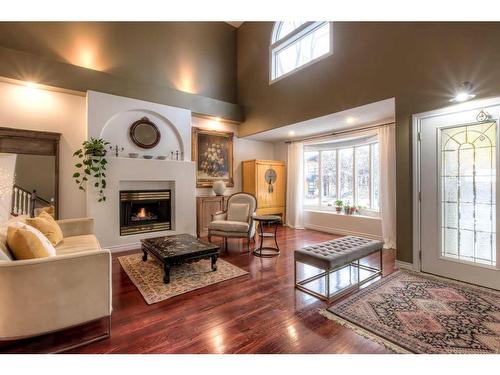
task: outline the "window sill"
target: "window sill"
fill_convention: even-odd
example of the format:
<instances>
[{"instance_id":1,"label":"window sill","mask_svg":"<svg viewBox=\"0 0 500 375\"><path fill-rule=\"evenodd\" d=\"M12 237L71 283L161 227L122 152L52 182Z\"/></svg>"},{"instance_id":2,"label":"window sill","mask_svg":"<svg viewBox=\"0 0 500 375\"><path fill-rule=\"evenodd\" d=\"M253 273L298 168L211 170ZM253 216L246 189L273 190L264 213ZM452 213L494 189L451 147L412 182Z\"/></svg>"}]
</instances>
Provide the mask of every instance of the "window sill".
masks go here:
<instances>
[{"instance_id":1,"label":"window sill","mask_svg":"<svg viewBox=\"0 0 500 375\"><path fill-rule=\"evenodd\" d=\"M380 220L382 219L378 216L371 216L359 214L352 214L338 213L335 211L326 209L311 207L304 207L303 210L309 212L319 213L333 215L341 217L356 217L365 219L376 220Z\"/></svg>"}]
</instances>

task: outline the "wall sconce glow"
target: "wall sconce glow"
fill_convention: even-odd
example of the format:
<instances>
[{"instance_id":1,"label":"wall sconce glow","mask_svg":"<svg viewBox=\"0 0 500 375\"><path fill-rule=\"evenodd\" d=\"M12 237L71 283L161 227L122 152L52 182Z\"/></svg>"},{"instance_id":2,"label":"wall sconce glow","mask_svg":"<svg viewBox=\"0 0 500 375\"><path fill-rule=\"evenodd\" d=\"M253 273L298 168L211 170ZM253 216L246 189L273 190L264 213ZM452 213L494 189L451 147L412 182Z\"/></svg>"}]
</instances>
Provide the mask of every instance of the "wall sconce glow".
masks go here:
<instances>
[{"instance_id":1,"label":"wall sconce glow","mask_svg":"<svg viewBox=\"0 0 500 375\"><path fill-rule=\"evenodd\" d=\"M467 81L462 83L459 90L456 94L454 98L450 99L450 102L464 102L471 99L475 97L476 95L472 93L473 87L474 87L472 83Z\"/></svg>"},{"instance_id":2,"label":"wall sconce glow","mask_svg":"<svg viewBox=\"0 0 500 375\"><path fill-rule=\"evenodd\" d=\"M176 78L173 78L173 81L175 86L179 91L186 92L192 94L197 94L196 78L194 73L194 69L191 65L184 62L180 68ZM168 77L167 79L171 80L172 78Z\"/></svg>"},{"instance_id":3,"label":"wall sconce glow","mask_svg":"<svg viewBox=\"0 0 500 375\"><path fill-rule=\"evenodd\" d=\"M89 49L82 49L80 53L79 60L79 65L86 68L92 69L96 69L96 67L94 55Z\"/></svg>"},{"instance_id":4,"label":"wall sconce glow","mask_svg":"<svg viewBox=\"0 0 500 375\"><path fill-rule=\"evenodd\" d=\"M16 98L16 103L21 106L25 108L29 108L31 110L38 110L42 109L45 111L52 109L52 108L55 103L54 93L44 89L42 85L32 81L24 81L19 83L19 85L15 87L13 93Z\"/></svg>"},{"instance_id":5,"label":"wall sconce glow","mask_svg":"<svg viewBox=\"0 0 500 375\"><path fill-rule=\"evenodd\" d=\"M224 127L220 117L216 117L211 120L209 120L209 127L211 130L218 131L223 130Z\"/></svg>"},{"instance_id":6,"label":"wall sconce glow","mask_svg":"<svg viewBox=\"0 0 500 375\"><path fill-rule=\"evenodd\" d=\"M38 86L35 82L27 81L26 80L25 85L27 88L34 89L38 88Z\"/></svg>"},{"instance_id":7,"label":"wall sconce glow","mask_svg":"<svg viewBox=\"0 0 500 375\"><path fill-rule=\"evenodd\" d=\"M289 137L290 136L294 136L295 135L295 131L292 130L288 132Z\"/></svg>"},{"instance_id":8,"label":"wall sconce glow","mask_svg":"<svg viewBox=\"0 0 500 375\"><path fill-rule=\"evenodd\" d=\"M352 117L347 117L345 121L346 121L347 124L353 124L356 120L356 118Z\"/></svg>"}]
</instances>

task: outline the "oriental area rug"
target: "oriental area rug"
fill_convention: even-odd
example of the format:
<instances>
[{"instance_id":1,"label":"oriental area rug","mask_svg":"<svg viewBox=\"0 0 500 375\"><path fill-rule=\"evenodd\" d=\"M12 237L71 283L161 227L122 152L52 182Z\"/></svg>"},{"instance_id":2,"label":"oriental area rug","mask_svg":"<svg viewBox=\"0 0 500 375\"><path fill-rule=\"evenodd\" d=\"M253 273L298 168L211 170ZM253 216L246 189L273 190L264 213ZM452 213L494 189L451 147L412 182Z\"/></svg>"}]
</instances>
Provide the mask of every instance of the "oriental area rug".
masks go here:
<instances>
[{"instance_id":1,"label":"oriental area rug","mask_svg":"<svg viewBox=\"0 0 500 375\"><path fill-rule=\"evenodd\" d=\"M398 353L455 354L500 354L500 292L425 274L400 270L363 289L355 294L320 312L324 316L354 330L360 334Z\"/></svg>"},{"instance_id":2,"label":"oriental area rug","mask_svg":"<svg viewBox=\"0 0 500 375\"><path fill-rule=\"evenodd\" d=\"M170 274L170 284L163 284L163 266L151 256L146 262L142 262L142 253L139 253L117 258L121 265L131 280L140 292L147 304L151 304L166 300L172 297L211 285L248 274L248 272L221 259L217 259L217 271L211 271L211 260L202 260L195 262L172 267Z\"/></svg>"}]
</instances>

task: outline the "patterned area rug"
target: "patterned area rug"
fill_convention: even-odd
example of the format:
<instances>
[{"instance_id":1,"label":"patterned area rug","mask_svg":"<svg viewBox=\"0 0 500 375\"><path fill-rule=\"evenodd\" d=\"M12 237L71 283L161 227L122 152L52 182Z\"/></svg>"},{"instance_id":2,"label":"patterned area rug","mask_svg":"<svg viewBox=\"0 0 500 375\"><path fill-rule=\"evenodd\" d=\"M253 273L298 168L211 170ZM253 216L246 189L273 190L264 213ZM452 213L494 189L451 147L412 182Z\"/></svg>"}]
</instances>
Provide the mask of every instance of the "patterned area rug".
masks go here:
<instances>
[{"instance_id":1,"label":"patterned area rug","mask_svg":"<svg viewBox=\"0 0 500 375\"><path fill-rule=\"evenodd\" d=\"M131 280L138 289L147 303L151 304L159 302L181 294L244 275L249 273L221 259L217 259L217 271L211 271L211 260L206 260L172 267L170 274L170 284L163 284L163 267L157 260L150 256L146 262L142 262L142 253L139 253L117 258L121 265Z\"/></svg>"},{"instance_id":2,"label":"patterned area rug","mask_svg":"<svg viewBox=\"0 0 500 375\"><path fill-rule=\"evenodd\" d=\"M448 354L465 354L500 353L500 292L423 274L406 271L397 271L340 302L320 312L326 317L352 329L368 338L383 344L390 349L397 352Z\"/></svg>"}]
</instances>

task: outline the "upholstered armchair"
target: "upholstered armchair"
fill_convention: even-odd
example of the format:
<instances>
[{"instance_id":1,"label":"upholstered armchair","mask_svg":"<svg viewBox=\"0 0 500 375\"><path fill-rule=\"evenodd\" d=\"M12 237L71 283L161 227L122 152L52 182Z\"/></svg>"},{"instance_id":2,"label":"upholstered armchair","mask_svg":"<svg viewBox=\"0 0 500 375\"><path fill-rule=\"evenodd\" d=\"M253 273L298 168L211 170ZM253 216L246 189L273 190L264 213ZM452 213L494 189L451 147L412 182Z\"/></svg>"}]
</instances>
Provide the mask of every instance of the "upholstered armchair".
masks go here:
<instances>
[{"instance_id":1,"label":"upholstered armchair","mask_svg":"<svg viewBox=\"0 0 500 375\"><path fill-rule=\"evenodd\" d=\"M216 236L224 238L224 245L227 250L227 238L247 238L247 251L249 251L250 240L255 236L255 225L253 219L253 215L257 208L257 200L252 194L240 192L242 193L236 193L230 196L227 203L227 209L216 213L212 215L212 221L209 225L208 230L208 240L211 241L211 237Z\"/></svg>"}]
</instances>

